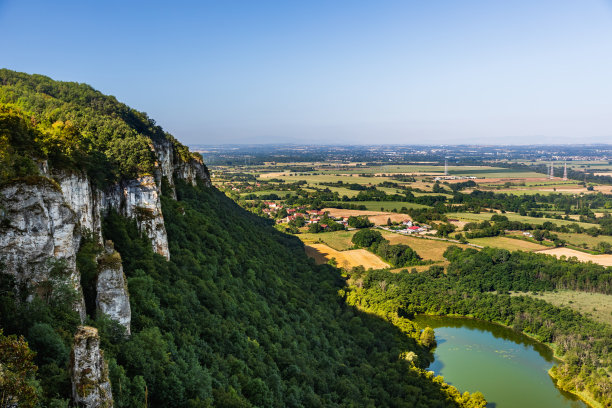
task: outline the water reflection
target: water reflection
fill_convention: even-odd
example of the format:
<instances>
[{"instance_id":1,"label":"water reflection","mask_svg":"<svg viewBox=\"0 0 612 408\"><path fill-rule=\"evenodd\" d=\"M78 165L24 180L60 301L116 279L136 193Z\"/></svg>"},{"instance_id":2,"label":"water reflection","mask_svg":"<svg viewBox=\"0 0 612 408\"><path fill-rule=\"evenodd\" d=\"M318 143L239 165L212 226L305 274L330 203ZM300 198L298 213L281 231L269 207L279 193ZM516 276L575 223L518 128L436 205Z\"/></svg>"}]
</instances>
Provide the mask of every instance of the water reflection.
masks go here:
<instances>
[{"instance_id":1,"label":"water reflection","mask_svg":"<svg viewBox=\"0 0 612 408\"><path fill-rule=\"evenodd\" d=\"M461 391L481 391L489 402L487 407L504 408L583 408L587 407L576 396L558 389L547 372L555 361L552 350L545 345L519 332L503 326L475 319L454 317L420 315L413 319L423 328L427 326L434 328L438 345L435 351L434 360L428 369L444 377L446 382L456 387Z\"/></svg>"}]
</instances>

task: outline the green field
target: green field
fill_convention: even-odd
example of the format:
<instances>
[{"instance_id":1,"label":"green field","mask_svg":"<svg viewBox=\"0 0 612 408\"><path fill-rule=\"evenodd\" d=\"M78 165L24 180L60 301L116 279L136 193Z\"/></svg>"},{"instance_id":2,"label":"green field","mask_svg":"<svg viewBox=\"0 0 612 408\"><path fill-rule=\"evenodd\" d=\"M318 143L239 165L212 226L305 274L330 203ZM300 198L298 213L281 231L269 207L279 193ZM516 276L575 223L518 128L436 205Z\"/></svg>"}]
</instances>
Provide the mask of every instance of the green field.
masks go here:
<instances>
[{"instance_id":1,"label":"green field","mask_svg":"<svg viewBox=\"0 0 612 408\"><path fill-rule=\"evenodd\" d=\"M410 208L428 208L428 206L419 204L406 202L386 201L356 201L348 203L342 202L336 202L333 204L345 204L364 205L368 211L383 211L390 212L394 209L398 211L403 207Z\"/></svg>"},{"instance_id":2,"label":"green field","mask_svg":"<svg viewBox=\"0 0 612 408\"><path fill-rule=\"evenodd\" d=\"M556 306L565 306L577 311L590 317L597 321L610 325L612 325L612 295L565 290L550 292L541 292L537 294L525 293L516 293L512 295L527 295L539 299L544 300Z\"/></svg>"},{"instance_id":3,"label":"green field","mask_svg":"<svg viewBox=\"0 0 612 408\"><path fill-rule=\"evenodd\" d=\"M331 174L318 174L314 175L306 173L294 173L294 175L276 175L272 178L285 180L287 182L296 182L302 180L306 181L308 184L313 185L323 182L336 182L341 181L344 183L353 183L365 185L376 185L386 181L390 181L391 179L387 177L366 177ZM271 177L263 177L259 175L260 180L266 180Z\"/></svg>"},{"instance_id":4,"label":"green field","mask_svg":"<svg viewBox=\"0 0 612 408\"><path fill-rule=\"evenodd\" d=\"M502 248L511 251L519 250L531 252L540 250L549 248L548 247L527 241L506 237L484 237L482 238L477 238L469 239L470 243L481 246L486 247Z\"/></svg>"},{"instance_id":5,"label":"green field","mask_svg":"<svg viewBox=\"0 0 612 408\"><path fill-rule=\"evenodd\" d=\"M546 220L558 225L564 225L577 224L584 228L596 227L596 224L585 223L576 221L560 220L554 219L523 216L513 213L507 213L501 214L507 217L511 221L517 221L535 224L543 224ZM446 214L448 218L454 218L467 221L478 221L489 220L494 213L481 213L477 214L469 213L450 213Z\"/></svg>"},{"instance_id":6,"label":"green field","mask_svg":"<svg viewBox=\"0 0 612 408\"><path fill-rule=\"evenodd\" d=\"M602 235L595 237L593 237L587 234L561 233L556 233L560 238L566 241L572 245L579 247L583 247L582 244L586 243L588 248L594 249L601 242L607 242L612 244L612 236L606 236Z\"/></svg>"},{"instance_id":7,"label":"green field","mask_svg":"<svg viewBox=\"0 0 612 408\"><path fill-rule=\"evenodd\" d=\"M312 243L321 242L338 251L348 250L353 245L351 241L352 237L358 230L354 230L352 231L339 231L319 233L305 233L297 235L304 243Z\"/></svg>"}]
</instances>

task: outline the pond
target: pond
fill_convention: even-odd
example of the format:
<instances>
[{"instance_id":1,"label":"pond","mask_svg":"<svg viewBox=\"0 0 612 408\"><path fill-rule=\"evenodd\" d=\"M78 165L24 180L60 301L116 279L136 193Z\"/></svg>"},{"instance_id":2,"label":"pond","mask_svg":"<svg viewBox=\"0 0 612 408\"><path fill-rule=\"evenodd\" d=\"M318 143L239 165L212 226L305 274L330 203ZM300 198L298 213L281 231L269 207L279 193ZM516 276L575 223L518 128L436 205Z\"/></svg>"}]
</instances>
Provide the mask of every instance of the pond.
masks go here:
<instances>
[{"instance_id":1,"label":"pond","mask_svg":"<svg viewBox=\"0 0 612 408\"><path fill-rule=\"evenodd\" d=\"M489 403L486 407L503 408L560 408L564 407L583 408L588 406L574 396L557 388L548 373L555 361L551 350L543 344L513 330L499 325L472 319L448 317L417 316L415 320L422 327L428 326L434 328L438 345L435 351L435 360L428 369L443 376L446 382L456 387L462 392L482 392Z\"/></svg>"}]
</instances>

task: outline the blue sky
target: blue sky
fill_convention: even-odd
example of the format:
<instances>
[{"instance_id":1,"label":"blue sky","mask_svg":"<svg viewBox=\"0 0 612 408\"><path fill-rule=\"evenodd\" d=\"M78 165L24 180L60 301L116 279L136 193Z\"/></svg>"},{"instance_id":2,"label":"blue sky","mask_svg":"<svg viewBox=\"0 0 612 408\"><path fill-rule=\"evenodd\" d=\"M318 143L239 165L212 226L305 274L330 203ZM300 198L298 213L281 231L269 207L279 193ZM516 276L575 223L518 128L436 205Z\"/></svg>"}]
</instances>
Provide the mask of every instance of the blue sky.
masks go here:
<instances>
[{"instance_id":1,"label":"blue sky","mask_svg":"<svg viewBox=\"0 0 612 408\"><path fill-rule=\"evenodd\" d=\"M160 125L186 143L409 143L612 143L612 2L587 0L439 1L232 1L52 1L0 0L0 67L47 75L55 79L85 82L154 118Z\"/></svg>"}]
</instances>

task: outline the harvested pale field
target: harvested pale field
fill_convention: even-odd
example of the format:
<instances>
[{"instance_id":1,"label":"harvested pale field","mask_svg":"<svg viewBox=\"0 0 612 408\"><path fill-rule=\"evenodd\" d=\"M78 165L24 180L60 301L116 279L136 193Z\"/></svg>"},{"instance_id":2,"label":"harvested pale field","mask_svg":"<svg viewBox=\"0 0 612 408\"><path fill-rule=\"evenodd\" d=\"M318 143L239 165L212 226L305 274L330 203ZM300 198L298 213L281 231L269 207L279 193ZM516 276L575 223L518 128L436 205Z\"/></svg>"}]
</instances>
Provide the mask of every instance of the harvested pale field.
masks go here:
<instances>
[{"instance_id":1,"label":"harvested pale field","mask_svg":"<svg viewBox=\"0 0 612 408\"><path fill-rule=\"evenodd\" d=\"M612 295L565 290L550 292L539 292L538 294L517 292L512 294L513 296L524 295L532 297L546 301L556 306L563 307L568 307L592 318L597 321L607 324L612 325Z\"/></svg>"},{"instance_id":2,"label":"harvested pale field","mask_svg":"<svg viewBox=\"0 0 612 408\"><path fill-rule=\"evenodd\" d=\"M306 254L310 257L314 259L316 263L320 264L325 263L334 258L336 259L338 267L350 269L351 267L362 266L366 269L380 269L389 268L389 264L383 261L379 257L364 249L359 249L344 251L337 251L324 244L312 244L305 246Z\"/></svg>"},{"instance_id":3,"label":"harvested pale field","mask_svg":"<svg viewBox=\"0 0 612 408\"><path fill-rule=\"evenodd\" d=\"M442 261L446 261L443 254L449 246L454 245L464 248L468 248L469 246L446 241L433 239L421 238L384 231L380 231L385 239L389 240L390 244L403 244L407 245L417 252L417 253L423 260Z\"/></svg>"},{"instance_id":4,"label":"harvested pale field","mask_svg":"<svg viewBox=\"0 0 612 408\"><path fill-rule=\"evenodd\" d=\"M480 246L506 249L510 251L518 250L531 252L545 250L546 246L523 240L506 237L484 237L482 238L474 238L469 240L469 242Z\"/></svg>"},{"instance_id":5,"label":"harvested pale field","mask_svg":"<svg viewBox=\"0 0 612 408\"><path fill-rule=\"evenodd\" d=\"M329 215L333 217L367 216L370 221L376 225L382 225L386 224L388 219L391 219L392 222L401 222L405 220L411 220L411 216L404 214L400 214L389 212L374 211L360 210L355 210L331 208L325 208L321 211L329 212Z\"/></svg>"},{"instance_id":6,"label":"harvested pale field","mask_svg":"<svg viewBox=\"0 0 612 408\"><path fill-rule=\"evenodd\" d=\"M568 258L572 257L576 257L579 261L586 262L591 262L599 264L605 266L612 266L612 255L593 255L579 251L567 248L555 248L539 251L537 252L555 256L558 258L564 256Z\"/></svg>"},{"instance_id":7,"label":"harvested pale field","mask_svg":"<svg viewBox=\"0 0 612 408\"><path fill-rule=\"evenodd\" d=\"M264 179L276 178L281 177L288 177L290 173L291 172L287 171L285 172L275 172L263 173L259 175L259 178Z\"/></svg>"}]
</instances>

